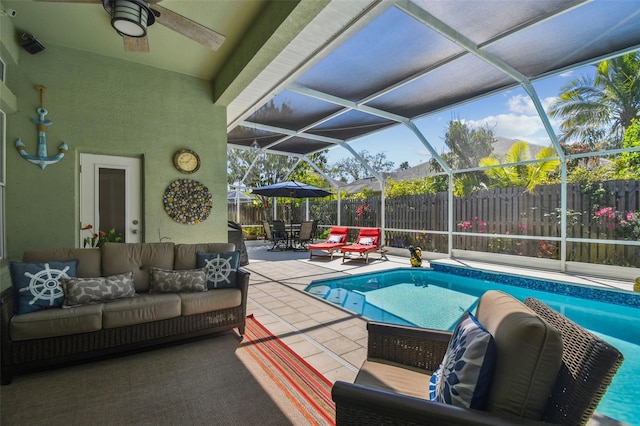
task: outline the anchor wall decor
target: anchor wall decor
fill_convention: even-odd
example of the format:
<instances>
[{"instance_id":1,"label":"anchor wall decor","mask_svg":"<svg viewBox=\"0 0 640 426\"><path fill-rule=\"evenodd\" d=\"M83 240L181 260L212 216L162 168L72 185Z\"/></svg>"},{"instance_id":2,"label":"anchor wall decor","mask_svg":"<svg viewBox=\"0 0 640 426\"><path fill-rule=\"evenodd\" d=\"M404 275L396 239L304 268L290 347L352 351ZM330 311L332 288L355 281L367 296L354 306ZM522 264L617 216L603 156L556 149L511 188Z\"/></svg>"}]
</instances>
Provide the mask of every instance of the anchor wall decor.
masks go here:
<instances>
[{"instance_id":1,"label":"anchor wall decor","mask_svg":"<svg viewBox=\"0 0 640 426\"><path fill-rule=\"evenodd\" d=\"M28 161L39 166L43 170L48 165L56 163L62 159L68 150L68 145L63 142L58 148L58 154L51 157L47 156L46 137L46 127L50 126L52 122L44 119L48 112L44 105L44 94L46 87L39 85L34 88L40 92L40 106L36 110L39 116L39 119L31 119L36 124L38 132L38 156L29 155L25 149L25 145L20 138L16 142L16 148L22 157Z\"/></svg>"}]
</instances>

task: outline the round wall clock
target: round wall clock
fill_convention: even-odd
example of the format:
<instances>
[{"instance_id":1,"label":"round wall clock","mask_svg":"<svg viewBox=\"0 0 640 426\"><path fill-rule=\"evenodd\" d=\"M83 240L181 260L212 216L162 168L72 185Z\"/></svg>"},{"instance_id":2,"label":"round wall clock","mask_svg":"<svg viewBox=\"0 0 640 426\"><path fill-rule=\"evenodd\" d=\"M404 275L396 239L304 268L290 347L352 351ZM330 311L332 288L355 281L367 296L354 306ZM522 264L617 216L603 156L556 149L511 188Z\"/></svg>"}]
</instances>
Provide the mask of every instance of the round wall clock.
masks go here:
<instances>
[{"instance_id":1,"label":"round wall clock","mask_svg":"<svg viewBox=\"0 0 640 426\"><path fill-rule=\"evenodd\" d=\"M181 149L174 154L174 165L178 171L189 174L195 172L199 169L200 165L200 159L197 153L191 150L187 149Z\"/></svg>"}]
</instances>

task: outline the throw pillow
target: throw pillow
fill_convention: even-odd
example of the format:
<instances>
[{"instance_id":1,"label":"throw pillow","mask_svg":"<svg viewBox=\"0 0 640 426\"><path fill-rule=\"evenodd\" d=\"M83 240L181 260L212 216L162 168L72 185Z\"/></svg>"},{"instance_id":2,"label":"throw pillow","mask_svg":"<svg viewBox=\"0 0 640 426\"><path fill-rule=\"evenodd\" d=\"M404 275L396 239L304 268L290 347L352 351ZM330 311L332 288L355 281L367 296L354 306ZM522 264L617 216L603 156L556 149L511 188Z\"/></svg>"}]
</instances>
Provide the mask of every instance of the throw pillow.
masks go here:
<instances>
[{"instance_id":1,"label":"throw pillow","mask_svg":"<svg viewBox=\"0 0 640 426\"><path fill-rule=\"evenodd\" d=\"M16 291L18 303L17 308L17 313L22 314L57 307L61 307L64 299L64 295L61 283L62 278L76 277L78 259L61 262L32 263L10 262L10 273L13 285Z\"/></svg>"},{"instance_id":2,"label":"throw pillow","mask_svg":"<svg viewBox=\"0 0 640 426\"><path fill-rule=\"evenodd\" d=\"M133 279L133 272L128 272L107 277L87 278L62 278L62 284L64 295L64 302L63 307L68 308L74 306L92 304L136 296Z\"/></svg>"},{"instance_id":3,"label":"throw pillow","mask_svg":"<svg viewBox=\"0 0 640 426\"><path fill-rule=\"evenodd\" d=\"M375 238L373 237L363 237L359 239L358 244L363 245L373 245L375 240Z\"/></svg>"},{"instance_id":4,"label":"throw pillow","mask_svg":"<svg viewBox=\"0 0 640 426\"><path fill-rule=\"evenodd\" d=\"M188 270L168 270L157 268L150 268L150 282L149 293L182 292L194 292L207 291L206 271L204 268Z\"/></svg>"},{"instance_id":5,"label":"throw pillow","mask_svg":"<svg viewBox=\"0 0 640 426\"><path fill-rule=\"evenodd\" d=\"M477 320L468 310L462 316L452 334L444 359L431 377L429 388L429 399L461 407L484 410L487 403L495 363L496 351L493 337Z\"/></svg>"},{"instance_id":6,"label":"throw pillow","mask_svg":"<svg viewBox=\"0 0 640 426\"><path fill-rule=\"evenodd\" d=\"M209 289L235 287L236 283L236 272L238 268L240 255L239 251L231 252L209 253L201 252L196 252L196 267L202 268L206 268L208 285Z\"/></svg>"},{"instance_id":7,"label":"throw pillow","mask_svg":"<svg viewBox=\"0 0 640 426\"><path fill-rule=\"evenodd\" d=\"M327 241L329 243L341 243L343 239L344 236L342 235L329 234Z\"/></svg>"}]
</instances>

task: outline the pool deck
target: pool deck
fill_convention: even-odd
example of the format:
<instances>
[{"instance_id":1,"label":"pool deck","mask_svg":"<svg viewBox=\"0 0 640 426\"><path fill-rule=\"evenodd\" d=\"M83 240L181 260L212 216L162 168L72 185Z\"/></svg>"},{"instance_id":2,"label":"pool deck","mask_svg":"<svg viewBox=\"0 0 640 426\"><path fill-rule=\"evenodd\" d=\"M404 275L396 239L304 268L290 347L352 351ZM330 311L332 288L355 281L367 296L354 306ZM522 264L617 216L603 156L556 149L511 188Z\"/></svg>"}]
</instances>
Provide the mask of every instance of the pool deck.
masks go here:
<instances>
[{"instance_id":1,"label":"pool deck","mask_svg":"<svg viewBox=\"0 0 640 426\"><path fill-rule=\"evenodd\" d=\"M338 380L353 382L359 367L366 358L367 330L365 318L304 292L305 287L314 280L342 277L349 275L374 272L410 266L408 257L388 255L383 259L377 254L371 255L368 263L357 261L342 262L341 256L337 255L333 259L316 257L310 260L308 252L277 251L272 253L266 249L270 246L262 241L247 241L250 264L244 267L251 272L247 311L333 383ZM632 283L594 277L571 275L539 270L493 265L476 262L445 260L440 262L455 263L480 269L520 274L553 280L628 290L632 290ZM621 424L595 415L590 425ZM429 263L425 261L422 265L428 267Z\"/></svg>"}]
</instances>

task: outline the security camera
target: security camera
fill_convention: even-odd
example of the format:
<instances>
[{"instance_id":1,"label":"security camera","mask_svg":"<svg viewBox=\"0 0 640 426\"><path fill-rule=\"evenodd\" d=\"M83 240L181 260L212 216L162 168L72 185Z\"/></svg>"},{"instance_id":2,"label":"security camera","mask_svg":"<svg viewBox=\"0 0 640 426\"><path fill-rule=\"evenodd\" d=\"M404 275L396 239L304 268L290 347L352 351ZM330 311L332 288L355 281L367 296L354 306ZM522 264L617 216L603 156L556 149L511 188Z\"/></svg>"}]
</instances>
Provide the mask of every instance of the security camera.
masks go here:
<instances>
[{"instance_id":1,"label":"security camera","mask_svg":"<svg viewBox=\"0 0 640 426\"><path fill-rule=\"evenodd\" d=\"M14 17L17 15L17 11L13 9L9 9L5 10L0 10L0 16L7 16Z\"/></svg>"}]
</instances>

